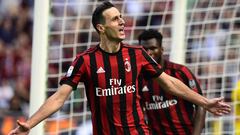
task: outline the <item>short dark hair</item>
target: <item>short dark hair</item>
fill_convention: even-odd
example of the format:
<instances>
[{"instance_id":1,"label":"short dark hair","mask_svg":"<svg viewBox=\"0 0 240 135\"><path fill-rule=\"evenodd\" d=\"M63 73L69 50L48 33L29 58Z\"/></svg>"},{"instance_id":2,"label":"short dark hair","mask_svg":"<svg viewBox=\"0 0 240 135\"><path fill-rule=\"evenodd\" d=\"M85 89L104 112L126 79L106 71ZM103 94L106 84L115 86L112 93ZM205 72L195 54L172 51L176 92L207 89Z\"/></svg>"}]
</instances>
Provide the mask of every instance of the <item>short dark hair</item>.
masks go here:
<instances>
[{"instance_id":1,"label":"short dark hair","mask_svg":"<svg viewBox=\"0 0 240 135\"><path fill-rule=\"evenodd\" d=\"M97 24L101 24L105 23L105 20L102 13L107 9L112 8L110 7L115 7L112 3L108 1L105 1L97 7L94 11L92 17L92 24L94 28L95 28L98 33L99 33L99 30L97 28Z\"/></svg>"},{"instance_id":2,"label":"short dark hair","mask_svg":"<svg viewBox=\"0 0 240 135\"><path fill-rule=\"evenodd\" d=\"M162 38L163 38L161 33L156 30L150 29L148 30L146 30L141 33L138 37L139 44L141 44L141 41L144 40L148 40L154 38L158 41L159 45L162 46Z\"/></svg>"}]
</instances>

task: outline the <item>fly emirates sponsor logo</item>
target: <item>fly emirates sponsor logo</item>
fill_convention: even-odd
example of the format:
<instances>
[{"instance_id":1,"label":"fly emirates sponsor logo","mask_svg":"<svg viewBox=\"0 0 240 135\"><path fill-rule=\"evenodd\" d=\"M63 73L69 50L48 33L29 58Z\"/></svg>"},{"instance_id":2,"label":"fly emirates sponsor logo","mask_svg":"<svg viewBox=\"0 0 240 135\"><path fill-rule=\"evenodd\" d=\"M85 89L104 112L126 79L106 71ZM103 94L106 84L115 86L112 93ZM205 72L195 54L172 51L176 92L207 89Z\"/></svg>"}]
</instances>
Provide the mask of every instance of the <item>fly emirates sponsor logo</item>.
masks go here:
<instances>
[{"instance_id":1,"label":"fly emirates sponsor logo","mask_svg":"<svg viewBox=\"0 0 240 135\"><path fill-rule=\"evenodd\" d=\"M125 85L124 86L120 85L122 84L122 79L109 79L109 83L111 87L109 88L104 89L99 87L96 87L96 95L99 96L108 96L119 95L123 94L134 93L136 90L136 86L134 85L127 85L129 86Z\"/></svg>"},{"instance_id":2,"label":"fly emirates sponsor logo","mask_svg":"<svg viewBox=\"0 0 240 135\"><path fill-rule=\"evenodd\" d=\"M145 102L145 106L147 110L154 110L168 108L177 104L177 100L175 99L165 100L164 101L162 96L154 95L152 97L153 102L154 101L153 103Z\"/></svg>"}]
</instances>

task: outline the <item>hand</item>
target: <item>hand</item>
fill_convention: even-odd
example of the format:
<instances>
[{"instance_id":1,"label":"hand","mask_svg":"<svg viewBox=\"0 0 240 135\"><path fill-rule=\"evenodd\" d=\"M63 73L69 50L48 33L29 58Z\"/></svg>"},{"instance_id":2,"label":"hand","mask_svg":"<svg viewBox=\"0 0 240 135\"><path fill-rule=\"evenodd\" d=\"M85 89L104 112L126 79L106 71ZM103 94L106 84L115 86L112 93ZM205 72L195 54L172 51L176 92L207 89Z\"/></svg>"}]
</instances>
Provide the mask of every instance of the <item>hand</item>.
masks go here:
<instances>
[{"instance_id":1,"label":"hand","mask_svg":"<svg viewBox=\"0 0 240 135\"><path fill-rule=\"evenodd\" d=\"M28 135L29 131L30 131L30 127L27 123L23 122L20 122L18 119L17 121L18 127L11 131L8 135Z\"/></svg>"},{"instance_id":2,"label":"hand","mask_svg":"<svg viewBox=\"0 0 240 135\"><path fill-rule=\"evenodd\" d=\"M222 115L230 113L231 109L230 105L229 105L224 102L223 101L223 97L218 97L220 98L216 98L210 99L209 98L208 103L205 108L205 109L217 116L222 116Z\"/></svg>"}]
</instances>

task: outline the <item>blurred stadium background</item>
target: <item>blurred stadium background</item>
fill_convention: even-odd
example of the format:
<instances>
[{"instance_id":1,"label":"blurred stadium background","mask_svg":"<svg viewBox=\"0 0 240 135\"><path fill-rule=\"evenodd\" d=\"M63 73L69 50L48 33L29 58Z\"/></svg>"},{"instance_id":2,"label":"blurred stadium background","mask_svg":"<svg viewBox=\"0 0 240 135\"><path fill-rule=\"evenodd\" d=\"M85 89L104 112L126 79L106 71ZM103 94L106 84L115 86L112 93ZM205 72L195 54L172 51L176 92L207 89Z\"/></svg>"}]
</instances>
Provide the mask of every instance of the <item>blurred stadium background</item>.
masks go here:
<instances>
[{"instance_id":1,"label":"blurred stadium background","mask_svg":"<svg viewBox=\"0 0 240 135\"><path fill-rule=\"evenodd\" d=\"M215 117L208 113L205 122L205 128L201 135L229 135L240 134L236 121L240 121L240 93L240 71L240 0L135 0L111 0L122 13L126 21L126 30L127 38L124 42L131 44L137 44L137 36L145 29L157 29L163 34L164 40L164 45L166 58L170 58L176 62L186 64L199 79L204 92L204 96L209 97L224 96L226 101L234 108L231 114L221 117ZM34 17L34 0L0 0L0 109L0 135L6 135L10 129L16 126L15 123L16 119L25 120L29 113L29 102L34 103L38 97L30 97L31 80L31 61L35 54L32 51L34 39L33 27ZM44 95L39 95L39 97L50 96L56 89L61 76L65 73L69 65L77 53L81 52L90 47L97 44L98 38L97 34L91 25L91 15L96 6L102 0L50 0L48 5L49 9L47 24L48 24L47 41L46 63L47 74L44 74L46 82L46 89L32 89L31 92L39 94L43 91ZM44 125L38 129L43 130L32 134L40 133L48 135L90 135L91 127L90 119L91 115L88 108L83 86L80 84L77 91L73 93L62 109L46 120ZM42 69L44 65L38 65L40 71ZM182 45L182 49L178 47Z\"/></svg>"}]
</instances>

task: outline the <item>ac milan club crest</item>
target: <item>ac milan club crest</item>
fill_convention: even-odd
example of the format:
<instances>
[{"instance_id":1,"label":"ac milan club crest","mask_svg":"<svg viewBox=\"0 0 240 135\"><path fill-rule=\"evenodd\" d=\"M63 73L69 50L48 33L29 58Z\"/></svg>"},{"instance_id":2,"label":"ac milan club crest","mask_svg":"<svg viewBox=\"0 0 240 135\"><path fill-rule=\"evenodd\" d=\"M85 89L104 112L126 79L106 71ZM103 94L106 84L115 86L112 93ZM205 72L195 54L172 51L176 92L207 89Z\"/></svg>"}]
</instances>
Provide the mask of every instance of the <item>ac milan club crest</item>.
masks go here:
<instances>
[{"instance_id":1,"label":"ac milan club crest","mask_svg":"<svg viewBox=\"0 0 240 135\"><path fill-rule=\"evenodd\" d=\"M125 69L125 71L130 72L131 70L131 65L127 58L126 58L124 63Z\"/></svg>"}]
</instances>

